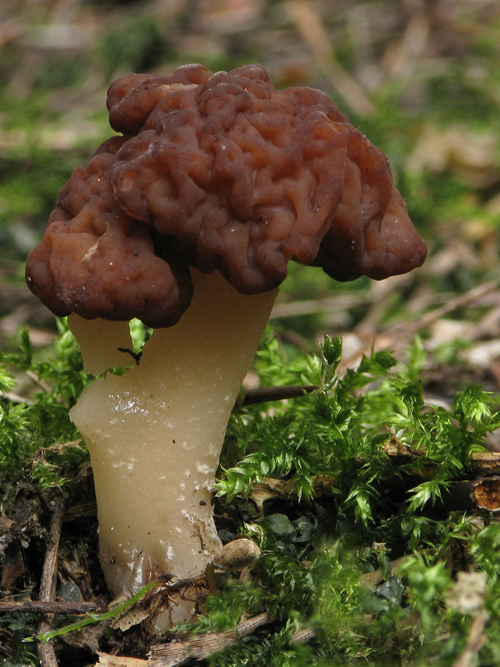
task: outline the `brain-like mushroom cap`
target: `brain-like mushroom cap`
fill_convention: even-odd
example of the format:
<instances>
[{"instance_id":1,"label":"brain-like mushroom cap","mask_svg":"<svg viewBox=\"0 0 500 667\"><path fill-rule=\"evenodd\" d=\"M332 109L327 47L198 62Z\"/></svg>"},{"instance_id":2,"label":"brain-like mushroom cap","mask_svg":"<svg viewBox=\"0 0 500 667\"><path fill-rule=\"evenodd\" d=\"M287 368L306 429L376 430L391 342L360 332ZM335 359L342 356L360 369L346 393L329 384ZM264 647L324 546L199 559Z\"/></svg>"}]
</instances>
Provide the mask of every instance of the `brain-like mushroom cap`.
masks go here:
<instances>
[{"instance_id":1,"label":"brain-like mushroom cap","mask_svg":"<svg viewBox=\"0 0 500 667\"><path fill-rule=\"evenodd\" d=\"M262 66L254 65L214 74L198 64L178 68L170 77L129 74L117 80L107 92L111 127L125 136L112 138L100 147L87 167L78 167L62 191L42 241L29 257L27 268L28 285L59 316L74 311L87 318L129 319L135 315L151 326L168 326L177 320L190 302L189 264L206 273L218 269L239 292L251 294L273 289L285 279L289 259L321 266L330 276L345 281L364 274L377 279L409 271L423 262L427 249L408 218L402 198L395 188L386 156L361 134L323 93L303 87L277 91Z\"/></svg>"}]
</instances>

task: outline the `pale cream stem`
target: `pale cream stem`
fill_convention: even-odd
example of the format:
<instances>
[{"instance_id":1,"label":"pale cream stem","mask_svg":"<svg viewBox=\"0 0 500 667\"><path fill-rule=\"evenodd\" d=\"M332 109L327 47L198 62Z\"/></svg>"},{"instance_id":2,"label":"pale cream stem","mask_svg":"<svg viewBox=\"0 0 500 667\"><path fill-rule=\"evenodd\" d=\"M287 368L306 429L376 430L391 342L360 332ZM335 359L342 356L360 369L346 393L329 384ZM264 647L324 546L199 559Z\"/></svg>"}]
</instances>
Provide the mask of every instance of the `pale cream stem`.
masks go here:
<instances>
[{"instance_id":1,"label":"pale cream stem","mask_svg":"<svg viewBox=\"0 0 500 667\"><path fill-rule=\"evenodd\" d=\"M106 579L113 593L134 592L151 577L159 573L168 573L182 578L200 575L221 549L212 516L211 492L229 416L243 379L256 351L278 290L250 296L240 294L217 272L207 275L193 274L194 294L192 304L175 326L156 330L144 348L140 363L121 376L108 373L88 386L71 412L71 417L83 436L91 454L98 506L100 549ZM91 354L87 348L100 344L93 336L93 324L90 320L77 334L84 356Z\"/></svg>"}]
</instances>

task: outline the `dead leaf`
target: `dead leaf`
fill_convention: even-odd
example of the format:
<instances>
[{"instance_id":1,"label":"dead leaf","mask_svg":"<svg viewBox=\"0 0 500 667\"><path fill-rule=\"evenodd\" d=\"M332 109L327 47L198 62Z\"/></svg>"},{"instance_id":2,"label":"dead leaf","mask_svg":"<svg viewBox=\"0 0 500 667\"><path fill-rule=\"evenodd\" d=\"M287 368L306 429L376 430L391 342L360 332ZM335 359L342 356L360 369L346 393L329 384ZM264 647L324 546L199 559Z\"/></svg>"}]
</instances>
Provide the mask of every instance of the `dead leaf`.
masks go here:
<instances>
[{"instance_id":1,"label":"dead leaf","mask_svg":"<svg viewBox=\"0 0 500 667\"><path fill-rule=\"evenodd\" d=\"M111 624L111 627L120 629L123 632L147 619L149 616L149 611L144 609L132 609L118 618L114 619Z\"/></svg>"},{"instance_id":2,"label":"dead leaf","mask_svg":"<svg viewBox=\"0 0 500 667\"><path fill-rule=\"evenodd\" d=\"M265 478L258 484L253 487L249 497L255 504L260 514L262 514L264 503L268 500L279 498L289 498L295 491L295 481L290 481L271 478ZM328 476L323 475L313 476L313 493L314 497L318 497L327 495L331 495L331 489L335 484L335 480Z\"/></svg>"}]
</instances>

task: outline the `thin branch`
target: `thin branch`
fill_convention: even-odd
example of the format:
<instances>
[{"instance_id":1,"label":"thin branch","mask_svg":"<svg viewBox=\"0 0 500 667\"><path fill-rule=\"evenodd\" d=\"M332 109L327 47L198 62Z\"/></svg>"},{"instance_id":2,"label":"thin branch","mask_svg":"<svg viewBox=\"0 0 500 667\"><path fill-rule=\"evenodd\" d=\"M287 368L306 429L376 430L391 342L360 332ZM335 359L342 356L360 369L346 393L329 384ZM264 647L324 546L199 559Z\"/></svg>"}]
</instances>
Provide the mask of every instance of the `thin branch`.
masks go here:
<instances>
[{"instance_id":1,"label":"thin branch","mask_svg":"<svg viewBox=\"0 0 500 667\"><path fill-rule=\"evenodd\" d=\"M50 541L47 546L42 574L39 596L42 602L49 602L54 601L56 592L57 576L57 561L59 544L63 519L65 504L63 498L59 497L55 500L54 512L52 516L50 532ZM58 663L52 641L47 643L38 645L38 655L43 667L58 667ZM49 631L51 626L48 620L43 620L39 625L38 632L41 633Z\"/></svg>"},{"instance_id":2,"label":"thin branch","mask_svg":"<svg viewBox=\"0 0 500 667\"><path fill-rule=\"evenodd\" d=\"M326 30L317 12L311 4L302 0L288 0L285 4L285 8L297 31L310 49L318 67L328 78L331 84L358 115L365 116L372 115L375 111L373 103L355 79L341 66L336 57L331 39Z\"/></svg>"},{"instance_id":3,"label":"thin branch","mask_svg":"<svg viewBox=\"0 0 500 667\"><path fill-rule=\"evenodd\" d=\"M270 319L280 319L324 312L332 312L365 306L371 302L368 296L364 294L339 294L332 297L327 297L319 299L302 301L292 301L284 303L277 303L273 308Z\"/></svg>"},{"instance_id":4,"label":"thin branch","mask_svg":"<svg viewBox=\"0 0 500 667\"><path fill-rule=\"evenodd\" d=\"M452 667L471 667L471 665L476 664L476 659L479 652L486 640L486 636L484 632L485 625L488 618L487 612L483 611L472 622L466 646L461 654Z\"/></svg>"},{"instance_id":5,"label":"thin branch","mask_svg":"<svg viewBox=\"0 0 500 667\"><path fill-rule=\"evenodd\" d=\"M234 630L217 633L211 633L193 637L187 640L152 646L148 661L139 659L100 653L98 665L102 667L179 667L189 661L198 661L207 658L225 648L236 641L252 634L261 626L272 623L277 619L277 615L266 612L239 623ZM295 631L290 639L291 644L305 643L316 637L314 629L305 628Z\"/></svg>"},{"instance_id":6,"label":"thin branch","mask_svg":"<svg viewBox=\"0 0 500 667\"><path fill-rule=\"evenodd\" d=\"M49 393L51 392L51 388L45 381L40 379L37 374L30 370L28 370L27 372L26 370L26 375L45 392Z\"/></svg>"},{"instance_id":7,"label":"thin branch","mask_svg":"<svg viewBox=\"0 0 500 667\"><path fill-rule=\"evenodd\" d=\"M452 506L453 508L467 510L475 509L496 512L500 512L500 476L493 476L474 480L455 483L443 494L443 501L446 506Z\"/></svg>"},{"instance_id":8,"label":"thin branch","mask_svg":"<svg viewBox=\"0 0 500 667\"><path fill-rule=\"evenodd\" d=\"M31 405L34 404L34 400L19 395L11 392L6 392L0 391L0 396L1 396L10 401L17 404L26 403Z\"/></svg>"},{"instance_id":9,"label":"thin branch","mask_svg":"<svg viewBox=\"0 0 500 667\"><path fill-rule=\"evenodd\" d=\"M303 644L307 643L316 637L316 631L311 628L304 628L296 631L292 636L290 644Z\"/></svg>"},{"instance_id":10,"label":"thin branch","mask_svg":"<svg viewBox=\"0 0 500 667\"><path fill-rule=\"evenodd\" d=\"M94 611L101 611L104 606L96 602L78 602L56 601L35 601L29 600L20 602L16 601L4 601L0 602L0 613L22 613L55 614L83 614Z\"/></svg>"},{"instance_id":11,"label":"thin branch","mask_svg":"<svg viewBox=\"0 0 500 667\"><path fill-rule=\"evenodd\" d=\"M428 326L443 317L450 314L458 309L475 303L482 297L492 291L498 289L499 285L498 281L491 281L481 284L473 288L467 292L449 301L438 308L424 315L416 322L411 325L400 325L395 327L390 331L394 333L400 330L416 332Z\"/></svg>"},{"instance_id":12,"label":"thin branch","mask_svg":"<svg viewBox=\"0 0 500 667\"><path fill-rule=\"evenodd\" d=\"M152 662L144 659L122 656L116 656L99 652L99 662L95 663L95 667L155 667L157 664L156 660Z\"/></svg>"},{"instance_id":13,"label":"thin branch","mask_svg":"<svg viewBox=\"0 0 500 667\"><path fill-rule=\"evenodd\" d=\"M194 637L189 640L160 645L152 647L150 655L152 662L147 662L155 667L176 667L185 663L190 660L201 660L210 656L238 640L251 634L261 626L276 621L277 615L265 612L238 624L234 630L218 633L211 633Z\"/></svg>"},{"instance_id":14,"label":"thin branch","mask_svg":"<svg viewBox=\"0 0 500 667\"><path fill-rule=\"evenodd\" d=\"M284 386L268 387L263 387L247 391L244 396L242 402L243 406L271 401L274 401L301 397L306 393L310 393L319 387L315 386L309 385L282 385Z\"/></svg>"},{"instance_id":15,"label":"thin branch","mask_svg":"<svg viewBox=\"0 0 500 667\"><path fill-rule=\"evenodd\" d=\"M416 321L397 325L389 329L379 336L366 342L362 348L349 358L343 359L339 367L342 372L346 372L347 368L353 367L359 362L363 355L369 354L371 350L378 351L393 349L407 344L415 335L441 318L459 309L476 303L480 298L499 287L498 281L489 281L473 288L467 292L449 301L441 306L422 316Z\"/></svg>"}]
</instances>

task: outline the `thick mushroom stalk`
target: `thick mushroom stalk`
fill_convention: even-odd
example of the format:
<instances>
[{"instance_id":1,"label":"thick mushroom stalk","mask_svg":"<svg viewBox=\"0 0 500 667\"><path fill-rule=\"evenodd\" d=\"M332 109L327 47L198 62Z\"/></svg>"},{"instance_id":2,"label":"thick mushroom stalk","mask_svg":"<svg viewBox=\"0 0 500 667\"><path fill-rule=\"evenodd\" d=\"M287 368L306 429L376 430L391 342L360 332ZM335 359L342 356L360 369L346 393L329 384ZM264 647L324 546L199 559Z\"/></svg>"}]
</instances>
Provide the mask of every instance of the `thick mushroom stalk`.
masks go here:
<instances>
[{"instance_id":1,"label":"thick mushroom stalk","mask_svg":"<svg viewBox=\"0 0 500 667\"><path fill-rule=\"evenodd\" d=\"M100 552L107 582L115 594L135 591L156 574L168 573L182 579L200 575L221 549L212 515L212 488L228 419L239 389L257 348L276 296L276 290L250 296L241 294L217 272L207 275L195 273L193 299L190 308L176 325L155 331L144 348L140 363L121 375L107 373L88 386L71 412L71 417L82 434L90 452L94 474L98 507ZM96 345L94 334L96 322L78 319L75 329L86 364L91 364Z\"/></svg>"}]
</instances>

